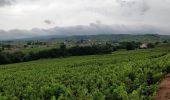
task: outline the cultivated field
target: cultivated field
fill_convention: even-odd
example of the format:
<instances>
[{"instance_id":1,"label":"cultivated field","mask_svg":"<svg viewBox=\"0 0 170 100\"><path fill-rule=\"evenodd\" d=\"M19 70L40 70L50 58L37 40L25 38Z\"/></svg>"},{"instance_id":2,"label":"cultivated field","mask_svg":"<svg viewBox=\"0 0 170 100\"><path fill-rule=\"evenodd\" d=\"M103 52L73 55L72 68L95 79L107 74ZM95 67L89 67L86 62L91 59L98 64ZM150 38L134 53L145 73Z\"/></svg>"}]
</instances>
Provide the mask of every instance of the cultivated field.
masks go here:
<instances>
[{"instance_id":1,"label":"cultivated field","mask_svg":"<svg viewBox=\"0 0 170 100\"><path fill-rule=\"evenodd\" d=\"M152 99L158 89L159 84L161 79L170 71L170 56L169 49L161 47L159 48L145 50L125 51L117 51L112 54L104 55L84 56L64 58L52 59L44 59L36 61L20 63L16 64L4 65L0 65L0 99L17 100L25 99L26 100L54 100L58 99L63 100L67 99L72 100L101 100L105 99L110 100L148 100Z\"/></svg>"}]
</instances>

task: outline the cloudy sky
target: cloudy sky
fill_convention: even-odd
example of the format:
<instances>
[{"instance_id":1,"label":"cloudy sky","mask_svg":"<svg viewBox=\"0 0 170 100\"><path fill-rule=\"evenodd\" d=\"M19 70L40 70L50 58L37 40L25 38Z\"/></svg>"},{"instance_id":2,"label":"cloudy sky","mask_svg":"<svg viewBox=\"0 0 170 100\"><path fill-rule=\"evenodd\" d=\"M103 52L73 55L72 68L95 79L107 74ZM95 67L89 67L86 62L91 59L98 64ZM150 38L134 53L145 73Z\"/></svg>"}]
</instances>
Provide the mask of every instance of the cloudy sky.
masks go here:
<instances>
[{"instance_id":1,"label":"cloudy sky","mask_svg":"<svg viewBox=\"0 0 170 100\"><path fill-rule=\"evenodd\" d=\"M17 31L26 31L27 35L31 35L32 31L38 30L38 32L44 30L48 30L48 31L56 29L56 27L61 28L65 28L70 29L70 27L75 29L79 26L84 27L90 27L99 26L103 28L108 26L109 30L112 26L114 28L117 26L124 26L124 28L129 28L128 26L136 28L136 27L140 28L148 28L151 32L151 30L156 31L160 34L169 34L170 30L169 28L170 24L170 0L0 0L0 35L9 34L13 34L10 32Z\"/></svg>"}]
</instances>

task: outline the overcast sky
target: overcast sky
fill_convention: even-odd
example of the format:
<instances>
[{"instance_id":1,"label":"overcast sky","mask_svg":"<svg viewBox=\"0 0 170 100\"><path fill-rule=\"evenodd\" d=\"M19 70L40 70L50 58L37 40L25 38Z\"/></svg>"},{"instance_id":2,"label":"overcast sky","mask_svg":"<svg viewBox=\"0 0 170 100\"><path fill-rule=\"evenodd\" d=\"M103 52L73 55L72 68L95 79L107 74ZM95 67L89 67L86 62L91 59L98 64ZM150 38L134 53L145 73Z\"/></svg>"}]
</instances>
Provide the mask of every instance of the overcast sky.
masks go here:
<instances>
[{"instance_id":1,"label":"overcast sky","mask_svg":"<svg viewBox=\"0 0 170 100\"><path fill-rule=\"evenodd\" d=\"M33 28L49 29L55 27L65 27L81 25L91 25L90 23L100 24L105 25L138 25L136 26L144 25L148 26L157 27L161 30L165 30L166 32L170 31L169 27L170 25L170 0L0 0L0 30L10 30L15 29L30 30Z\"/></svg>"}]
</instances>

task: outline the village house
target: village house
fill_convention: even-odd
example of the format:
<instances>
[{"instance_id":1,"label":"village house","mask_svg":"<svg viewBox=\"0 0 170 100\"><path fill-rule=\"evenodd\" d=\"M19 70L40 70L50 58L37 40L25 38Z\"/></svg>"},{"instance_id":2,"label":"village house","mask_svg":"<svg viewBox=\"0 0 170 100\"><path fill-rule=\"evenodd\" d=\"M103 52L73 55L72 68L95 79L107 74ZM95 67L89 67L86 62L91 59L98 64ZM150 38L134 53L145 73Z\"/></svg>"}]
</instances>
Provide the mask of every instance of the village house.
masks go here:
<instances>
[{"instance_id":1,"label":"village house","mask_svg":"<svg viewBox=\"0 0 170 100\"><path fill-rule=\"evenodd\" d=\"M140 47L140 49L144 49L148 48L147 44L141 44Z\"/></svg>"}]
</instances>

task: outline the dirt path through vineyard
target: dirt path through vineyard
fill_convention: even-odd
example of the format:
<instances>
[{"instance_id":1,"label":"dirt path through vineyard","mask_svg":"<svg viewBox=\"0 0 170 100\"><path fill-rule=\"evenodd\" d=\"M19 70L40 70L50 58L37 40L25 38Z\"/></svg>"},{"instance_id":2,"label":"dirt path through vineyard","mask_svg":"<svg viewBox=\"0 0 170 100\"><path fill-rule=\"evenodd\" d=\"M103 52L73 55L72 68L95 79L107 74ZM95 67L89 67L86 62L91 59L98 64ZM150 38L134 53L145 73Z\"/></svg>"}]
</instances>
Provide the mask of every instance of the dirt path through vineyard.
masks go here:
<instances>
[{"instance_id":1,"label":"dirt path through vineyard","mask_svg":"<svg viewBox=\"0 0 170 100\"><path fill-rule=\"evenodd\" d=\"M161 83L159 87L158 93L156 95L155 100L170 100L170 75L169 73Z\"/></svg>"}]
</instances>

